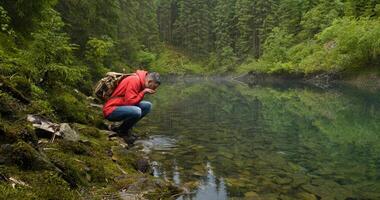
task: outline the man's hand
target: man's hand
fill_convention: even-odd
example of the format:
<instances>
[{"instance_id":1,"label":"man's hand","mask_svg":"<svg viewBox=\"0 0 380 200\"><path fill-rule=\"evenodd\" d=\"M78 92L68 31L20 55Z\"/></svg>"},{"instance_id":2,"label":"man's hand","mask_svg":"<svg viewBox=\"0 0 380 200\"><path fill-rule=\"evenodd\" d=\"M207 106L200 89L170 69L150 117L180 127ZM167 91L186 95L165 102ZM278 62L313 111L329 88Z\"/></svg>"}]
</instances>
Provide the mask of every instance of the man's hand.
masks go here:
<instances>
[{"instance_id":1,"label":"man's hand","mask_svg":"<svg viewBox=\"0 0 380 200\"><path fill-rule=\"evenodd\" d=\"M156 91L149 88L146 88L142 91L146 94L154 94Z\"/></svg>"}]
</instances>

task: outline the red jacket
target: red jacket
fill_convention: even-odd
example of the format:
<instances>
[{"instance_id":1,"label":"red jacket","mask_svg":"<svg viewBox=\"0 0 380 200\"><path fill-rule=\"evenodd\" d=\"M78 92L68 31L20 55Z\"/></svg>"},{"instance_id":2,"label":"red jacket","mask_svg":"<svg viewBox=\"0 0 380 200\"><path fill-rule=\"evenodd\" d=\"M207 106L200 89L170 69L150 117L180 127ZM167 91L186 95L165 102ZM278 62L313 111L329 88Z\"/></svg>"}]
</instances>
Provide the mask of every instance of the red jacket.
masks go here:
<instances>
[{"instance_id":1,"label":"red jacket","mask_svg":"<svg viewBox=\"0 0 380 200\"><path fill-rule=\"evenodd\" d=\"M127 77L122 80L116 88L111 97L104 105L103 108L103 113L104 117L106 117L112 113L116 108L118 106L132 105L136 105L140 103L144 97L144 93L143 91L145 88L145 80L147 73L147 71L139 70L137 70L135 75L132 75Z\"/></svg>"}]
</instances>

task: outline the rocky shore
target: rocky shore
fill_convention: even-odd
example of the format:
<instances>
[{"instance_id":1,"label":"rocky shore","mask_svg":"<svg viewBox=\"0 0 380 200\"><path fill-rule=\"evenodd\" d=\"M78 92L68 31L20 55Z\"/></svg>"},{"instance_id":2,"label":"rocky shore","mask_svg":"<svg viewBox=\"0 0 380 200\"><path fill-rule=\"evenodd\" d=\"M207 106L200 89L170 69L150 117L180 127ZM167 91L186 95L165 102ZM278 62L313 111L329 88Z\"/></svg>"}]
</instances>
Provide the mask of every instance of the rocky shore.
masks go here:
<instances>
[{"instance_id":1,"label":"rocky shore","mask_svg":"<svg viewBox=\"0 0 380 200\"><path fill-rule=\"evenodd\" d=\"M73 120L62 122L48 114L35 112L37 110L44 111L44 109L34 107L41 105L25 97L13 87L3 90L4 82L1 83L0 98L1 103L0 112L0 187L1 199L170 199L183 191L170 182L153 176L150 160L132 143L127 143L113 132L107 130L107 122L100 118L101 114L100 110L94 107L93 101L77 91L72 92L77 94L80 101L86 105L85 117L89 119L88 123L73 122ZM143 138L150 131L142 128L134 132ZM59 113L63 115L67 112L75 112L69 109Z\"/></svg>"}]
</instances>

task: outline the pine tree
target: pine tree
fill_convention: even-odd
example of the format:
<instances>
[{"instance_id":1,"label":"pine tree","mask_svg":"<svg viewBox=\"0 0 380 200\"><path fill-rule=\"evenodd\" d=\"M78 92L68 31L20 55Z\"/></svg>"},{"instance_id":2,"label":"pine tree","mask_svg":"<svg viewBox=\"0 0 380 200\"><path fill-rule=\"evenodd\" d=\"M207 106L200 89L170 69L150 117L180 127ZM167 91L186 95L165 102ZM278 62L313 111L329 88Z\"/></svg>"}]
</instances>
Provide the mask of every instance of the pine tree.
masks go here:
<instances>
[{"instance_id":1,"label":"pine tree","mask_svg":"<svg viewBox=\"0 0 380 200\"><path fill-rule=\"evenodd\" d=\"M177 12L176 2L173 0L162 0L158 2L157 9L157 17L158 23L159 35L161 40L169 43L173 43L173 24L176 18Z\"/></svg>"},{"instance_id":2,"label":"pine tree","mask_svg":"<svg viewBox=\"0 0 380 200\"><path fill-rule=\"evenodd\" d=\"M235 11L234 9L236 0L219 0L216 5L214 13L215 13L214 23L215 42L215 48L217 52L222 50L224 48L233 48L235 45L235 23Z\"/></svg>"},{"instance_id":3,"label":"pine tree","mask_svg":"<svg viewBox=\"0 0 380 200\"><path fill-rule=\"evenodd\" d=\"M212 28L211 13L211 9L213 4L212 0L205 1L201 0L188 1L184 0L177 0L178 16L175 20L173 32L175 36L173 39L175 44L192 53L203 56L209 52L212 43L211 38Z\"/></svg>"},{"instance_id":4,"label":"pine tree","mask_svg":"<svg viewBox=\"0 0 380 200\"><path fill-rule=\"evenodd\" d=\"M252 0L237 0L236 5L236 9L237 25L238 35L236 47L238 56L241 58L246 58L252 48L253 44L253 38L254 30L252 26L253 24L253 18L254 16L252 11L253 9L254 1Z\"/></svg>"}]
</instances>

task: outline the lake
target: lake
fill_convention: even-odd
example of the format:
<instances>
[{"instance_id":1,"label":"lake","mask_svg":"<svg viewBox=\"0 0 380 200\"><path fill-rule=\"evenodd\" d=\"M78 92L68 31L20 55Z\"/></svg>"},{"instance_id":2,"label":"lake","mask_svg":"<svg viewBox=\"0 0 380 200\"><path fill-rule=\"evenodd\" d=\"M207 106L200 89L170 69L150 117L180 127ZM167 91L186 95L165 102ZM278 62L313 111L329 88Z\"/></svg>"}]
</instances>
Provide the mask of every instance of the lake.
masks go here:
<instances>
[{"instance_id":1,"label":"lake","mask_svg":"<svg viewBox=\"0 0 380 200\"><path fill-rule=\"evenodd\" d=\"M150 157L155 164L154 175L168 179L179 185L195 188L190 193L177 199L213 200L234 199L380 199L380 94L363 91L343 86L338 86L328 89L320 89L302 85L289 85L285 83L274 86L256 86L250 87L242 83L220 79L211 80L197 79L188 79L179 81L167 81L161 86L156 94L148 98L153 104L153 111L138 126L149 126L149 142L151 146Z\"/></svg>"}]
</instances>

